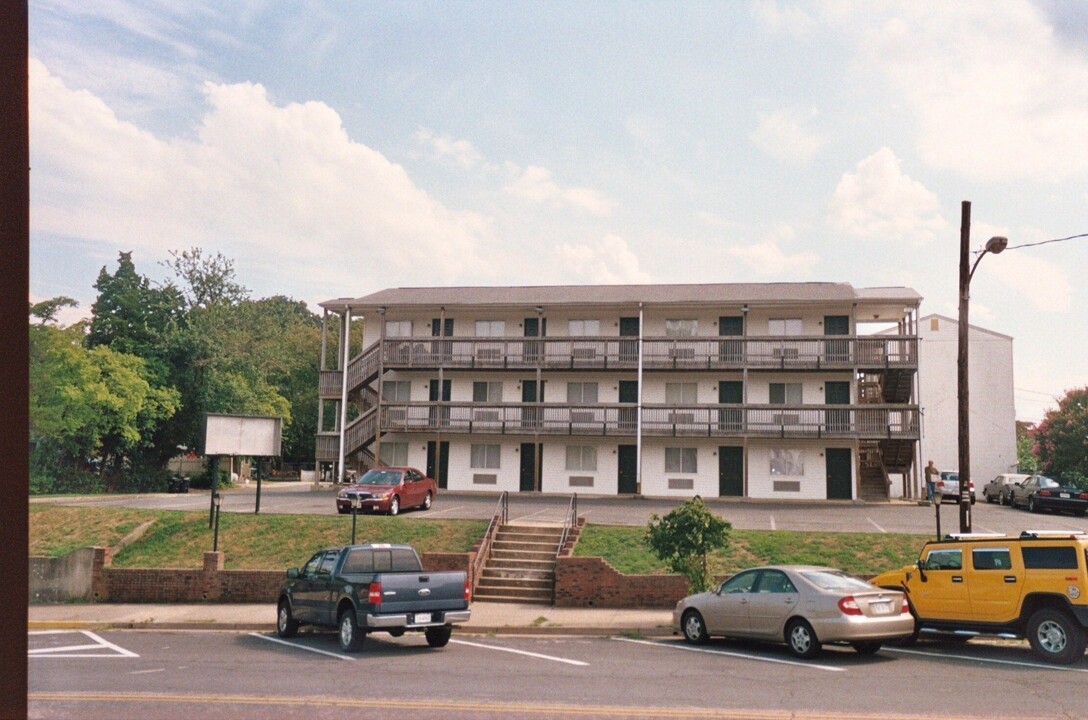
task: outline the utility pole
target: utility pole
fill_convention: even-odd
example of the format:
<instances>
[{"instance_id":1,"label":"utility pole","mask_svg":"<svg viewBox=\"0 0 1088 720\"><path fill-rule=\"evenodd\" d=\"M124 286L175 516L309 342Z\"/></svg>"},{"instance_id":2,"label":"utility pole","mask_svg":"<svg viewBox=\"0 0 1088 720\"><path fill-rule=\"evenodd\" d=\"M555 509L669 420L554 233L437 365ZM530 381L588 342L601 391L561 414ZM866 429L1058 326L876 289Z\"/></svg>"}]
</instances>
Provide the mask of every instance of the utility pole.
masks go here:
<instances>
[{"instance_id":1,"label":"utility pole","mask_svg":"<svg viewBox=\"0 0 1088 720\"><path fill-rule=\"evenodd\" d=\"M971 201L962 201L961 218L959 271L958 346L957 371L958 403L958 466L960 489L959 508L960 532L971 533L970 477L969 390L968 355L969 303L970 268L969 255L971 213Z\"/></svg>"}]
</instances>

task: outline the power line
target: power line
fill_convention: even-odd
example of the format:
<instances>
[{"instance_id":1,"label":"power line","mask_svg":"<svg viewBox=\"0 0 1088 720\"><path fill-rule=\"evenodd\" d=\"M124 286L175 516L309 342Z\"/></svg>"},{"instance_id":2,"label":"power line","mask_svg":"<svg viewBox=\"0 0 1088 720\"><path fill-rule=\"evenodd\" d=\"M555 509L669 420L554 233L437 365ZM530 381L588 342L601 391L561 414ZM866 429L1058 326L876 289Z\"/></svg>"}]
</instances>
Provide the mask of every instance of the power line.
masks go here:
<instances>
[{"instance_id":1,"label":"power line","mask_svg":"<svg viewBox=\"0 0 1088 720\"><path fill-rule=\"evenodd\" d=\"M1037 246L1080 238L1088 237L1088 233L1083 233L1074 235L1068 237L1052 239L1033 243L1029 243L1013 246L1006 247L1005 250L1010 250Z\"/></svg>"}]
</instances>

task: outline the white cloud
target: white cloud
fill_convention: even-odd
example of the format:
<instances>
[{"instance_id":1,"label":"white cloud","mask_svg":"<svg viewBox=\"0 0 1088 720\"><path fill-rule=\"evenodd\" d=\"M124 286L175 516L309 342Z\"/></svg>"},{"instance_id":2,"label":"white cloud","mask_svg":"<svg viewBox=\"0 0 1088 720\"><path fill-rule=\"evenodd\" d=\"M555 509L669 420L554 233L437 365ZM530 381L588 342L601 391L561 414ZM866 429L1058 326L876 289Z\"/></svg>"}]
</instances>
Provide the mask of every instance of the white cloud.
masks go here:
<instances>
[{"instance_id":1,"label":"white cloud","mask_svg":"<svg viewBox=\"0 0 1088 720\"><path fill-rule=\"evenodd\" d=\"M751 10L752 14L764 28L773 33L794 36L805 35L815 27L815 20L802 8L795 4L781 4L773 0L758 0L752 3Z\"/></svg>"},{"instance_id":2,"label":"white cloud","mask_svg":"<svg viewBox=\"0 0 1088 720\"><path fill-rule=\"evenodd\" d=\"M569 275L575 278L577 282L584 282L590 284L630 284L651 282L651 276L640 269L638 257L632 252L623 238L615 235L608 235L596 244L563 244L555 248L561 262L565 264Z\"/></svg>"},{"instance_id":3,"label":"white cloud","mask_svg":"<svg viewBox=\"0 0 1088 720\"><path fill-rule=\"evenodd\" d=\"M985 282L987 287L999 286L1002 294L1021 298L1021 307L1025 306L1040 314L1069 313L1073 308L1074 289L1069 277L1068 269L1032 254L1030 250L1009 250L999 256L985 259L985 280L981 271L972 281L972 289ZM970 311L974 312L973 300Z\"/></svg>"},{"instance_id":4,"label":"white cloud","mask_svg":"<svg viewBox=\"0 0 1088 720\"><path fill-rule=\"evenodd\" d=\"M885 147L858 163L854 173L845 173L836 187L830 202L828 222L835 229L859 237L892 241L904 239L918 241L929 240L945 231L948 225L941 213L937 196L902 172L899 160L891 150Z\"/></svg>"},{"instance_id":5,"label":"white cloud","mask_svg":"<svg viewBox=\"0 0 1088 720\"><path fill-rule=\"evenodd\" d=\"M489 219L474 213L451 211L417 188L404 170L376 151L348 137L337 113L322 102L274 105L262 86L253 84L205 85L207 108L195 139L162 140L121 119L101 100L87 92L69 89L38 60L30 59L32 191L32 231L93 240L100 243L149 250L159 260L171 249L199 246L217 250L281 279L275 285L298 288L301 274L321 299L401 277L417 279L420 267L428 267L427 284L448 283L479 263L477 247L490 238Z\"/></svg>"},{"instance_id":6,"label":"white cloud","mask_svg":"<svg viewBox=\"0 0 1088 720\"><path fill-rule=\"evenodd\" d=\"M766 154L780 161L791 163L803 163L808 161L825 146L827 141L825 137L806 128L804 124L816 116L816 110L805 113L781 111L759 114L759 125L750 137L754 144Z\"/></svg>"},{"instance_id":7,"label":"white cloud","mask_svg":"<svg viewBox=\"0 0 1088 720\"><path fill-rule=\"evenodd\" d=\"M1054 182L1088 174L1088 57L1062 41L1040 8L1027 0L1007 0L1001 3L960 0L952 3L912 2L894 4L894 19L880 21L869 14L888 11L889 3L862 7L859 25L874 28L863 33L861 64L878 69L892 88L902 95L916 122L919 149L925 162L979 182L1003 182L1026 179Z\"/></svg>"},{"instance_id":8,"label":"white cloud","mask_svg":"<svg viewBox=\"0 0 1088 720\"><path fill-rule=\"evenodd\" d=\"M563 188L553 180L549 170L536 166L528 166L514 181L505 187L506 192L516 197L535 203L574 207L598 216L608 216L612 210L614 203L593 189L577 187Z\"/></svg>"},{"instance_id":9,"label":"white cloud","mask_svg":"<svg viewBox=\"0 0 1088 720\"><path fill-rule=\"evenodd\" d=\"M782 249L782 244L794 240L795 233L792 227L784 224L779 224L772 229L764 239L748 245L725 247L723 252L746 267L748 271L759 276L778 279L790 277L804 277L810 275L813 268L819 260L819 255L806 252L789 254Z\"/></svg>"},{"instance_id":10,"label":"white cloud","mask_svg":"<svg viewBox=\"0 0 1088 720\"><path fill-rule=\"evenodd\" d=\"M451 160L466 170L474 169L481 161L482 157L469 141L464 139L454 140L447 135L437 135L431 130L421 127L415 134L416 141L421 145L429 149L434 157Z\"/></svg>"}]
</instances>

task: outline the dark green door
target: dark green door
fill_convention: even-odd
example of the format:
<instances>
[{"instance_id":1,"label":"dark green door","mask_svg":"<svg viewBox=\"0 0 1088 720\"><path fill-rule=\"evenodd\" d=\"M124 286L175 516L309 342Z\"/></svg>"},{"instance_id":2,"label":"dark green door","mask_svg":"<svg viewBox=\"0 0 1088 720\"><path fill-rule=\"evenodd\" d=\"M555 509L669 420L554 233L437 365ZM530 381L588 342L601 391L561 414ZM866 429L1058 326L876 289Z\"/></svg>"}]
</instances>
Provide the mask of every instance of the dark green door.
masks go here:
<instances>
[{"instance_id":1,"label":"dark green door","mask_svg":"<svg viewBox=\"0 0 1088 720\"><path fill-rule=\"evenodd\" d=\"M433 403L442 402L449 403L451 396L451 380L443 380L441 386L441 393L439 393L439 381L436 379L431 379L429 385L429 401ZM429 413L430 426L433 428L444 427L448 427L450 423L450 409L448 405L431 407Z\"/></svg>"},{"instance_id":2,"label":"dark green door","mask_svg":"<svg viewBox=\"0 0 1088 720\"><path fill-rule=\"evenodd\" d=\"M449 441L428 441L427 448L427 461L426 474L430 477L436 480L438 487L444 489L448 487Z\"/></svg>"},{"instance_id":3,"label":"dark green door","mask_svg":"<svg viewBox=\"0 0 1088 720\"><path fill-rule=\"evenodd\" d=\"M719 357L721 362L728 364L736 364L741 362L743 358L743 341L739 339L733 340L719 340ZM718 318L718 334L722 337L739 337L744 335L744 316L723 316Z\"/></svg>"},{"instance_id":4,"label":"dark green door","mask_svg":"<svg viewBox=\"0 0 1088 720\"><path fill-rule=\"evenodd\" d=\"M719 381L719 404L739 405L743 404L743 381ZM743 409L739 408L724 408L719 410L719 431L731 433L741 431L743 427Z\"/></svg>"},{"instance_id":5,"label":"dark green door","mask_svg":"<svg viewBox=\"0 0 1088 720\"><path fill-rule=\"evenodd\" d=\"M620 404L630 404L634 407L629 407L620 408L618 420L620 431L636 431L637 422L638 382L622 380L618 384L618 399Z\"/></svg>"},{"instance_id":6,"label":"dark green door","mask_svg":"<svg viewBox=\"0 0 1088 720\"><path fill-rule=\"evenodd\" d=\"M828 499L852 499L852 451L847 448L829 448L825 450L826 458L826 486Z\"/></svg>"},{"instance_id":7,"label":"dark green door","mask_svg":"<svg viewBox=\"0 0 1088 720\"><path fill-rule=\"evenodd\" d=\"M521 424L523 429L536 429L540 427L542 416L542 408L532 405L543 402L544 398L544 383L540 383L540 391L538 396L537 387L537 382L534 380L522 380L522 402L531 406L521 408Z\"/></svg>"},{"instance_id":8,"label":"dark green door","mask_svg":"<svg viewBox=\"0 0 1088 720\"><path fill-rule=\"evenodd\" d=\"M850 359L849 346L849 340L830 340L824 341L824 358L827 363L848 363ZM848 316L824 316L824 336L850 335L850 322Z\"/></svg>"},{"instance_id":9,"label":"dark green door","mask_svg":"<svg viewBox=\"0 0 1088 720\"><path fill-rule=\"evenodd\" d=\"M827 405L850 405L850 383L845 381L830 381L825 383L825 400ZM848 433L850 429L850 410L834 410L828 409L826 420L826 429L828 433L837 434Z\"/></svg>"},{"instance_id":10,"label":"dark green door","mask_svg":"<svg viewBox=\"0 0 1088 720\"><path fill-rule=\"evenodd\" d=\"M618 450L618 494L637 494L637 445L619 445Z\"/></svg>"},{"instance_id":11,"label":"dark green door","mask_svg":"<svg viewBox=\"0 0 1088 720\"><path fill-rule=\"evenodd\" d=\"M537 449L538 445L531 443L521 443L520 448L520 480L519 489L522 491L533 491L537 490L537 474L539 466Z\"/></svg>"},{"instance_id":12,"label":"dark green door","mask_svg":"<svg viewBox=\"0 0 1088 720\"><path fill-rule=\"evenodd\" d=\"M619 344L619 359L621 363L634 364L638 361L638 340L621 340ZM638 338L640 334L638 317L621 317L619 320L619 334L621 338Z\"/></svg>"},{"instance_id":13,"label":"dark green door","mask_svg":"<svg viewBox=\"0 0 1088 720\"><path fill-rule=\"evenodd\" d=\"M527 338L536 338L543 337L546 333L546 318L531 317L523 319L523 335ZM528 364L535 364L543 360L543 341L539 340L526 340L523 344L523 359Z\"/></svg>"},{"instance_id":14,"label":"dark green door","mask_svg":"<svg viewBox=\"0 0 1088 720\"><path fill-rule=\"evenodd\" d=\"M743 496L744 492L743 465L743 448L738 446L723 446L718 448L719 460L719 496Z\"/></svg>"},{"instance_id":15,"label":"dark green door","mask_svg":"<svg viewBox=\"0 0 1088 720\"><path fill-rule=\"evenodd\" d=\"M432 321L432 337L444 337L448 338L453 336L454 328L454 318L434 318ZM452 341L448 340L439 340L437 341L432 341L434 348L433 353L438 361L446 364L452 360Z\"/></svg>"}]
</instances>

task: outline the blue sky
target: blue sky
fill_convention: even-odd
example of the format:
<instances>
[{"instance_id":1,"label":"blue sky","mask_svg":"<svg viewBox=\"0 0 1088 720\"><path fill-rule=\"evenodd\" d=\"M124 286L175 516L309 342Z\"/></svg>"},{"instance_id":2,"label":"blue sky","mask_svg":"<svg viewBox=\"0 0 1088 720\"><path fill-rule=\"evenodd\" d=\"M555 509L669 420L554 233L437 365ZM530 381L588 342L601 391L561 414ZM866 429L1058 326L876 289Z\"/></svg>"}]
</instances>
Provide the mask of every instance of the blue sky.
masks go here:
<instances>
[{"instance_id":1,"label":"blue sky","mask_svg":"<svg viewBox=\"0 0 1088 720\"><path fill-rule=\"evenodd\" d=\"M972 201L972 247L981 248L992 234L1009 236L1010 251L984 259L972 283L971 322L1014 338L1017 418L1036 421L1066 390L1088 384L1088 238L1023 247L1088 231L1088 3L1048 1L754 2L245 2L30 1L31 300L70 295L88 312L98 270L115 268L118 251L133 251L138 272L163 279L169 252L198 247L233 258L239 280L259 297L282 293L310 303L397 286L618 283L840 281L861 287L905 284L924 295L923 312L956 316L960 202Z\"/></svg>"}]
</instances>

